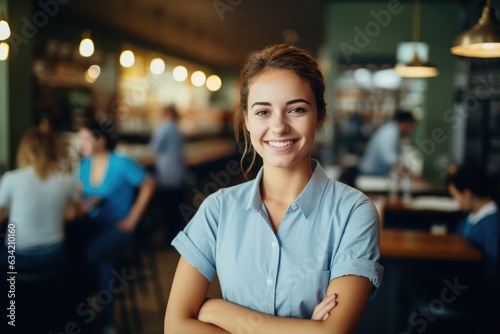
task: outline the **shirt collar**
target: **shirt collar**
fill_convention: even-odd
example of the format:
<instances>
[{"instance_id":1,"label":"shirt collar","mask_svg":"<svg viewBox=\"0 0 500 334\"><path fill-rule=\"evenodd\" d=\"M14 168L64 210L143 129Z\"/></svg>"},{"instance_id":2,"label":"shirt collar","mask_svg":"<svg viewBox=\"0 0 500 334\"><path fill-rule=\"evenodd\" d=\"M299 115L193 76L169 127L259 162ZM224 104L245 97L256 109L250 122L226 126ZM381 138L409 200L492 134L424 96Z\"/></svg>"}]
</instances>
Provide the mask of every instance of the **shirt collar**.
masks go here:
<instances>
[{"instance_id":1,"label":"shirt collar","mask_svg":"<svg viewBox=\"0 0 500 334\"><path fill-rule=\"evenodd\" d=\"M488 216L497 212L498 210L496 203L493 201L489 201L489 202L482 206L478 212L469 214L469 219L468 219L471 224L475 224L479 221L487 216Z\"/></svg>"},{"instance_id":2,"label":"shirt collar","mask_svg":"<svg viewBox=\"0 0 500 334\"><path fill-rule=\"evenodd\" d=\"M306 218L311 214L317 205L320 197L327 185L329 179L317 160L311 159L311 167L313 170L313 175L304 189L294 202L296 203ZM250 191L250 199L247 208L259 212L262 206L262 200L259 187L263 174L263 166L258 173L254 181Z\"/></svg>"}]
</instances>

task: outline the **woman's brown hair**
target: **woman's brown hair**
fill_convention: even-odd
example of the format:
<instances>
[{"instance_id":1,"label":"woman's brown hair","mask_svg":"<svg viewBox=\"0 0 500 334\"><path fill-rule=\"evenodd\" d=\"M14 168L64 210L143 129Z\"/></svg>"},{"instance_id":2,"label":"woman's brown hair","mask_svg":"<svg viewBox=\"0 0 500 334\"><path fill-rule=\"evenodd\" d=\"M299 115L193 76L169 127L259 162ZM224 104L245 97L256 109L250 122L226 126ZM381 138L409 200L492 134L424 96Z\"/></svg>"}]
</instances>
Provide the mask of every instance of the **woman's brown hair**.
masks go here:
<instances>
[{"instance_id":1,"label":"woman's brown hair","mask_svg":"<svg viewBox=\"0 0 500 334\"><path fill-rule=\"evenodd\" d=\"M249 134L245 127L245 119L248 107L248 98L250 87L259 75L264 71L268 69L275 69L290 70L302 79L308 82L314 95L317 108L318 120L323 120L326 115L326 103L324 99L325 81L323 74L319 68L316 59L303 49L295 46L283 44L272 45L251 54L242 69L240 74L242 84L239 108L235 115L234 126L235 135L238 144L243 143L244 147L240 163L245 178L252 168L257 155L251 144ZM252 155L250 165L245 169L243 166L243 162L250 153Z\"/></svg>"},{"instance_id":2,"label":"woman's brown hair","mask_svg":"<svg viewBox=\"0 0 500 334\"><path fill-rule=\"evenodd\" d=\"M39 178L43 180L47 178L51 173L59 170L58 163L58 152L55 138L50 132L43 131L38 128L32 128L27 130L21 139L17 153L17 167L20 168L28 166L33 166L35 172Z\"/></svg>"}]
</instances>

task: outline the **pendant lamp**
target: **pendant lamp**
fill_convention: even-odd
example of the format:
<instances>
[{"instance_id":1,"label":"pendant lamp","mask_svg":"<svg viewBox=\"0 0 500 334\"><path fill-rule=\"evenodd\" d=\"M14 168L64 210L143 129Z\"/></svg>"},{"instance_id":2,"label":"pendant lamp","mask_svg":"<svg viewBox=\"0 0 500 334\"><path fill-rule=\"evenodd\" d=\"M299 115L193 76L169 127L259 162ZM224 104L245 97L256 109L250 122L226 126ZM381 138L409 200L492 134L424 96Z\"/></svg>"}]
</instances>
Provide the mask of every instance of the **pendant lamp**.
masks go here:
<instances>
[{"instance_id":1,"label":"pendant lamp","mask_svg":"<svg viewBox=\"0 0 500 334\"><path fill-rule=\"evenodd\" d=\"M395 70L401 77L406 78L425 78L434 77L439 74L437 67L425 62L421 61L418 54L416 46L415 48L412 60L408 64L399 63L396 65ZM419 42L420 36L420 0L415 0L413 4L413 14L412 39L414 43Z\"/></svg>"},{"instance_id":2,"label":"pendant lamp","mask_svg":"<svg viewBox=\"0 0 500 334\"><path fill-rule=\"evenodd\" d=\"M468 30L460 34L454 39L450 50L452 54L460 56L478 58L493 58L500 57L500 25L497 20L493 9L491 6L491 1L487 0L486 6L483 9L481 17L475 25Z\"/></svg>"}]
</instances>

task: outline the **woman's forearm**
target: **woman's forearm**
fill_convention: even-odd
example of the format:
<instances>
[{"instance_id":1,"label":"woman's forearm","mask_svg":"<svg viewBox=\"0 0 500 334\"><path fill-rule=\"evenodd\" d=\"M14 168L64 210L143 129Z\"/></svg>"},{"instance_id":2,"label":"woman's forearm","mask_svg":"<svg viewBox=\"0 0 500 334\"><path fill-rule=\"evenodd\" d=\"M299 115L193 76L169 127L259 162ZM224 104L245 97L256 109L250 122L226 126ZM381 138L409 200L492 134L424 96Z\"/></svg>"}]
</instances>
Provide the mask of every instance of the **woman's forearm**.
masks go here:
<instances>
[{"instance_id":1,"label":"woman's forearm","mask_svg":"<svg viewBox=\"0 0 500 334\"><path fill-rule=\"evenodd\" d=\"M129 215L134 221L138 221L142 215L150 200L154 192L155 188L155 181L150 177L148 175L141 185L136 199L130 211Z\"/></svg>"},{"instance_id":2,"label":"woman's forearm","mask_svg":"<svg viewBox=\"0 0 500 334\"><path fill-rule=\"evenodd\" d=\"M315 334L332 333L331 329L328 328L323 321L300 319L274 316L266 314L243 307L221 299L211 299L204 304L200 313L200 320L216 325L231 333L276 334L284 333L289 334L304 334L302 333Z\"/></svg>"},{"instance_id":3,"label":"woman's forearm","mask_svg":"<svg viewBox=\"0 0 500 334\"><path fill-rule=\"evenodd\" d=\"M185 319L181 320L173 321L169 319L165 318L164 330L164 334L197 334L201 333L208 334L224 334L228 333L228 332L215 325L203 322L196 319Z\"/></svg>"}]
</instances>

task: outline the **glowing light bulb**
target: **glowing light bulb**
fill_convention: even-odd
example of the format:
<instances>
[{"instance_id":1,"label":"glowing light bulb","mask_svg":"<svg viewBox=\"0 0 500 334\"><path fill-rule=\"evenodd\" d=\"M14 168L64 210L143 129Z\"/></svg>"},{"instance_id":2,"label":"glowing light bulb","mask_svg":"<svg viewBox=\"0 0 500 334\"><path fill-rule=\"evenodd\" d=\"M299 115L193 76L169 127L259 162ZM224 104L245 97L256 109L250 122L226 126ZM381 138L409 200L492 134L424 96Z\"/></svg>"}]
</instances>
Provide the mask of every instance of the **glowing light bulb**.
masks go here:
<instances>
[{"instance_id":1,"label":"glowing light bulb","mask_svg":"<svg viewBox=\"0 0 500 334\"><path fill-rule=\"evenodd\" d=\"M5 40L9 38L11 33L9 25L4 19L0 20L0 41L3 40Z\"/></svg>"},{"instance_id":2,"label":"glowing light bulb","mask_svg":"<svg viewBox=\"0 0 500 334\"><path fill-rule=\"evenodd\" d=\"M81 42L79 48L79 52L81 56L85 57L89 57L93 55L94 51L95 50L93 41L89 38L83 38Z\"/></svg>"},{"instance_id":3,"label":"glowing light bulb","mask_svg":"<svg viewBox=\"0 0 500 334\"><path fill-rule=\"evenodd\" d=\"M222 84L221 78L219 76L215 75L212 75L207 78L206 85L209 90L214 92L219 90L221 88Z\"/></svg>"},{"instance_id":4,"label":"glowing light bulb","mask_svg":"<svg viewBox=\"0 0 500 334\"><path fill-rule=\"evenodd\" d=\"M206 79L206 75L201 71L195 71L191 76L191 81L194 86L199 87L203 86L205 83Z\"/></svg>"},{"instance_id":5,"label":"glowing light bulb","mask_svg":"<svg viewBox=\"0 0 500 334\"><path fill-rule=\"evenodd\" d=\"M156 58L152 60L150 64L150 71L154 74L160 74L164 72L165 68L165 63L163 59L159 58Z\"/></svg>"},{"instance_id":6,"label":"glowing light bulb","mask_svg":"<svg viewBox=\"0 0 500 334\"><path fill-rule=\"evenodd\" d=\"M176 81L181 82L185 81L187 79L188 73L186 67L179 65L180 66L176 66L173 71L173 77Z\"/></svg>"},{"instance_id":7,"label":"glowing light bulb","mask_svg":"<svg viewBox=\"0 0 500 334\"><path fill-rule=\"evenodd\" d=\"M0 44L0 61L4 61L7 60L9 53L9 45L7 43L3 42L1 43Z\"/></svg>"},{"instance_id":8,"label":"glowing light bulb","mask_svg":"<svg viewBox=\"0 0 500 334\"><path fill-rule=\"evenodd\" d=\"M120 56L120 63L122 67L128 68L133 66L135 62L135 57L134 53L130 50L126 50L122 52Z\"/></svg>"}]
</instances>

